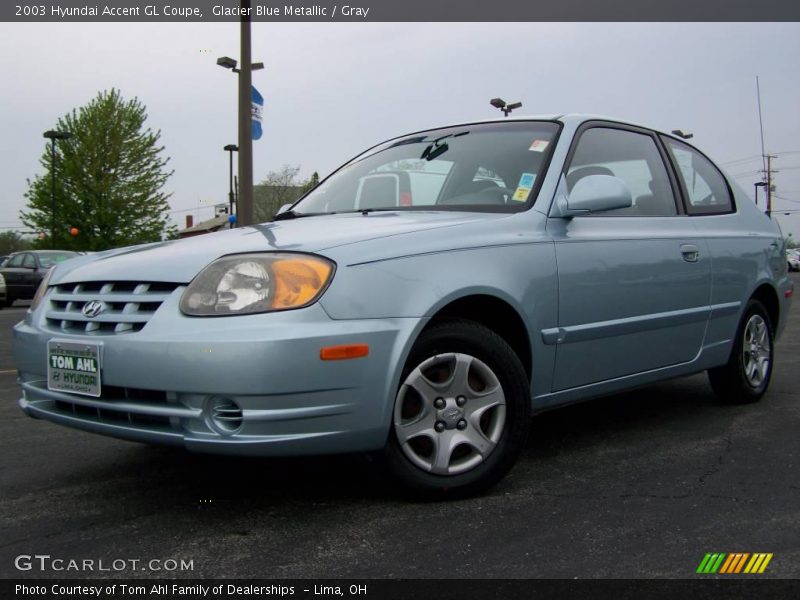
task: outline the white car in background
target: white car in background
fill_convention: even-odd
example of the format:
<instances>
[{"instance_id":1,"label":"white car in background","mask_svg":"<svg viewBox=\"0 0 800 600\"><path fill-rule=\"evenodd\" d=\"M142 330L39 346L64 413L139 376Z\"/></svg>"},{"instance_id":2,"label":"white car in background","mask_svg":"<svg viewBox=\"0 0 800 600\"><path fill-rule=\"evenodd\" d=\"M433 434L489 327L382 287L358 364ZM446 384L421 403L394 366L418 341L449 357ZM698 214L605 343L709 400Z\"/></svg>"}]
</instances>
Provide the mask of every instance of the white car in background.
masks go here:
<instances>
[{"instance_id":1,"label":"white car in background","mask_svg":"<svg viewBox=\"0 0 800 600\"><path fill-rule=\"evenodd\" d=\"M5 279L0 272L0 307L5 306L6 302L7 295L6 284Z\"/></svg>"},{"instance_id":2,"label":"white car in background","mask_svg":"<svg viewBox=\"0 0 800 600\"><path fill-rule=\"evenodd\" d=\"M800 271L800 251L790 249L786 251L787 264L789 271Z\"/></svg>"}]
</instances>

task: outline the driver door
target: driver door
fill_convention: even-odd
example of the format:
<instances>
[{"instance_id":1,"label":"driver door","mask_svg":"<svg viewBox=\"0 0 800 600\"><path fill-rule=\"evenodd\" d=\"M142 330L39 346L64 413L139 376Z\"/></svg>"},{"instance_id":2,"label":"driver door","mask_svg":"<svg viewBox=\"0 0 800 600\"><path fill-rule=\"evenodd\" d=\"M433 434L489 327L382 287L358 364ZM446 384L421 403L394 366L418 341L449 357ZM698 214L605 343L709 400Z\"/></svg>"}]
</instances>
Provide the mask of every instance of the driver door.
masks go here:
<instances>
[{"instance_id":1,"label":"driver door","mask_svg":"<svg viewBox=\"0 0 800 600\"><path fill-rule=\"evenodd\" d=\"M565 390L690 361L700 352L709 311L711 285L709 256L705 242L698 234L691 219L679 213L675 179L665 164L665 151L654 133L621 125L585 125L568 159L565 174L568 190L583 177L592 174L612 175L626 182L634 198L634 206L570 218L549 218L547 227L555 242L559 285L559 327L545 335L545 343L557 345L553 391Z\"/></svg>"}]
</instances>

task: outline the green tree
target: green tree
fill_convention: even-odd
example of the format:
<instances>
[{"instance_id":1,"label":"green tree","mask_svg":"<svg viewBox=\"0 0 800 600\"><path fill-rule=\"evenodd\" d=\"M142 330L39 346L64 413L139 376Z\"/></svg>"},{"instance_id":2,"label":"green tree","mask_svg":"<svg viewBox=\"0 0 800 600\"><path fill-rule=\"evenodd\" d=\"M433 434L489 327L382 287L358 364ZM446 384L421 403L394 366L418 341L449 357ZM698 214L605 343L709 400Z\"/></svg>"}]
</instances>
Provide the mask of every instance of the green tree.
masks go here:
<instances>
[{"instance_id":1,"label":"green tree","mask_svg":"<svg viewBox=\"0 0 800 600\"><path fill-rule=\"evenodd\" d=\"M45 173L28 182L27 208L20 213L21 221L30 228L45 233L44 238L35 243L42 247L78 250L99 250L160 240L174 235L174 226L169 225L167 194L162 190L172 171L165 170L169 159L162 156L164 148L159 145L160 132L143 127L147 118L145 106L136 99L126 101L116 89L100 93L86 105L60 118L55 129L70 132L71 138L56 143L55 174L56 178L55 245L51 239L52 198L51 193L51 147L48 143L40 160Z\"/></svg>"},{"instance_id":2,"label":"green tree","mask_svg":"<svg viewBox=\"0 0 800 600\"><path fill-rule=\"evenodd\" d=\"M5 231L0 233L0 256L4 256L14 252L30 249L32 245L31 241L23 237L18 232L12 231Z\"/></svg>"},{"instance_id":3,"label":"green tree","mask_svg":"<svg viewBox=\"0 0 800 600\"><path fill-rule=\"evenodd\" d=\"M320 178L318 172L314 171L309 179L303 184L303 188L302 193L304 194L311 190L319 184Z\"/></svg>"},{"instance_id":4,"label":"green tree","mask_svg":"<svg viewBox=\"0 0 800 600\"><path fill-rule=\"evenodd\" d=\"M281 205L294 202L319 183L319 174L315 171L307 181L299 178L300 166L283 165L279 170L269 172L263 181L254 187L254 217L256 222L262 222L272 219Z\"/></svg>"}]
</instances>

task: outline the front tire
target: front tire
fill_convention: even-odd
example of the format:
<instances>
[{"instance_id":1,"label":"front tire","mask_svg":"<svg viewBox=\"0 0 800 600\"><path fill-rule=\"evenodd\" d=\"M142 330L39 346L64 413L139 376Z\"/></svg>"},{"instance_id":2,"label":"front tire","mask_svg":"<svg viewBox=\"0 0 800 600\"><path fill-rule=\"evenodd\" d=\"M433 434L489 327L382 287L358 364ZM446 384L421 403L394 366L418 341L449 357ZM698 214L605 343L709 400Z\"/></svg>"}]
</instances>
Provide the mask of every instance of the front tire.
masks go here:
<instances>
[{"instance_id":1,"label":"front tire","mask_svg":"<svg viewBox=\"0 0 800 600\"><path fill-rule=\"evenodd\" d=\"M385 451L386 462L393 475L409 491L428 498L461 497L477 494L496 483L510 470L524 446L530 424L530 398L528 378L515 352L500 336L478 323L464 320L453 320L434 324L424 331L414 345L404 368L395 401L391 431Z\"/></svg>"},{"instance_id":2,"label":"front tire","mask_svg":"<svg viewBox=\"0 0 800 600\"><path fill-rule=\"evenodd\" d=\"M725 402L735 404L743 404L757 402L766 392L771 378L774 354L773 349L773 325L763 304L752 298L747 305L737 332L732 353L726 365L709 370L708 375L711 386L716 395Z\"/></svg>"}]
</instances>

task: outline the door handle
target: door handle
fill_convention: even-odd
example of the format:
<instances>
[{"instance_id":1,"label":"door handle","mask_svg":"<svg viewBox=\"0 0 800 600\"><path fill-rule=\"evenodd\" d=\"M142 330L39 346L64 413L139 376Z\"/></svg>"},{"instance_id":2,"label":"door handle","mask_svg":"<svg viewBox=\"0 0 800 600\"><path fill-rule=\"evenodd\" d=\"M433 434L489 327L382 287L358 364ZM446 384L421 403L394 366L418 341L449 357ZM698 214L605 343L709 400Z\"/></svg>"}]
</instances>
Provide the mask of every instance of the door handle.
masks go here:
<instances>
[{"instance_id":1,"label":"door handle","mask_svg":"<svg viewBox=\"0 0 800 600\"><path fill-rule=\"evenodd\" d=\"M689 262L698 262L700 257L700 253L699 249L696 245L692 244L682 244L680 248L682 256L684 261Z\"/></svg>"}]
</instances>

